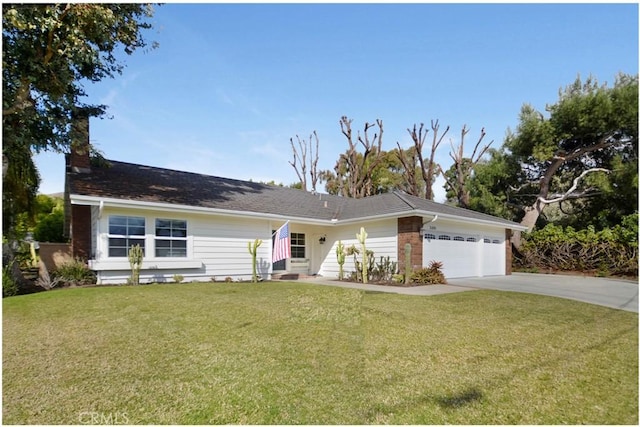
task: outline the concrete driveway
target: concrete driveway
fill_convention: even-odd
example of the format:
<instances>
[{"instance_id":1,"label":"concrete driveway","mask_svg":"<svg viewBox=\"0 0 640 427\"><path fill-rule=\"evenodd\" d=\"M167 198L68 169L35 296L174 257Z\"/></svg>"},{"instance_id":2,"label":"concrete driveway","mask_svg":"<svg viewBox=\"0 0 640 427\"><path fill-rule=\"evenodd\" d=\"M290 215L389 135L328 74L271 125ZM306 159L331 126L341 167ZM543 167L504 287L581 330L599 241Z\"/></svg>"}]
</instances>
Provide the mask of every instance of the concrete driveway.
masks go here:
<instances>
[{"instance_id":1,"label":"concrete driveway","mask_svg":"<svg viewBox=\"0 0 640 427\"><path fill-rule=\"evenodd\" d=\"M448 279L448 285L435 285L411 287L400 287L344 282L316 277L297 280L300 282L359 289L371 292L383 292L410 295L419 295L426 296L483 289L529 293L565 298L638 313L638 283L624 280L575 276L540 274L515 273L509 276L494 276L474 278Z\"/></svg>"},{"instance_id":2,"label":"concrete driveway","mask_svg":"<svg viewBox=\"0 0 640 427\"><path fill-rule=\"evenodd\" d=\"M638 313L638 282L615 279L560 275L542 274L515 273L509 276L499 276L476 278L448 279L449 286L460 286L465 288L484 289L530 293L565 298Z\"/></svg>"}]
</instances>

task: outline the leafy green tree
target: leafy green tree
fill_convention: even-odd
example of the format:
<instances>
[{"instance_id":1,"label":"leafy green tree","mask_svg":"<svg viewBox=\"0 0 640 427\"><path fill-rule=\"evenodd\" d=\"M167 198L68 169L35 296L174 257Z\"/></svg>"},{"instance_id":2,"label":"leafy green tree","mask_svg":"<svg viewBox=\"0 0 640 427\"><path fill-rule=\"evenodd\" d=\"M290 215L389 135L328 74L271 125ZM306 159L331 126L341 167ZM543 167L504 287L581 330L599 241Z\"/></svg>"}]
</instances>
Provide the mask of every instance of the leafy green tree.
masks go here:
<instances>
[{"instance_id":1,"label":"leafy green tree","mask_svg":"<svg viewBox=\"0 0 640 427\"><path fill-rule=\"evenodd\" d=\"M35 224L33 228L33 236L36 241L55 243L63 243L68 240L64 237L64 203L62 198L52 197L45 195L38 195L36 199L37 209Z\"/></svg>"},{"instance_id":2,"label":"leafy green tree","mask_svg":"<svg viewBox=\"0 0 640 427\"><path fill-rule=\"evenodd\" d=\"M529 229L533 229L547 206L556 203L570 216L590 221L599 216L602 224L619 221L621 217L637 211L637 177L638 127L638 77L620 74L611 88L590 77L583 83L580 78L560 92L557 103L547 106L548 117L526 104L522 107L518 126L515 133L509 133L501 150L493 152L490 160L475 172L471 204L493 210L500 201L512 204L503 213L510 211ZM602 215L604 207L613 203L616 207L607 214ZM492 176L501 178L491 183Z\"/></svg>"},{"instance_id":3,"label":"leafy green tree","mask_svg":"<svg viewBox=\"0 0 640 427\"><path fill-rule=\"evenodd\" d=\"M35 200L40 182L40 177L34 162L29 147L19 144L12 144L4 140L3 145L3 160L11 159L11 161L4 161L3 174L2 204L3 224L3 235L11 240L16 238L25 232L26 223L24 217L31 220L36 212L36 205ZM3 133L7 131L3 128Z\"/></svg>"},{"instance_id":4,"label":"leafy green tree","mask_svg":"<svg viewBox=\"0 0 640 427\"><path fill-rule=\"evenodd\" d=\"M30 210L39 182L30 154L44 150L68 152L74 138L71 124L78 115L99 116L105 114L106 106L89 104L82 101L86 94L84 86L121 73L125 65L115 57L121 47L127 55L148 45L141 32L152 27L146 20L152 16L153 10L149 4L127 4L68 3L64 4L3 4L3 182L3 201L12 201L7 207L3 206L3 233L9 233L18 213Z\"/></svg>"},{"instance_id":5,"label":"leafy green tree","mask_svg":"<svg viewBox=\"0 0 640 427\"><path fill-rule=\"evenodd\" d=\"M515 157L510 155L503 150L495 149L488 149L489 159L478 162L474 169L474 173L467 183L469 192L469 208L473 210L515 221L520 221L524 213L521 205L513 197L513 189L511 185L524 179L524 174Z\"/></svg>"}]
</instances>

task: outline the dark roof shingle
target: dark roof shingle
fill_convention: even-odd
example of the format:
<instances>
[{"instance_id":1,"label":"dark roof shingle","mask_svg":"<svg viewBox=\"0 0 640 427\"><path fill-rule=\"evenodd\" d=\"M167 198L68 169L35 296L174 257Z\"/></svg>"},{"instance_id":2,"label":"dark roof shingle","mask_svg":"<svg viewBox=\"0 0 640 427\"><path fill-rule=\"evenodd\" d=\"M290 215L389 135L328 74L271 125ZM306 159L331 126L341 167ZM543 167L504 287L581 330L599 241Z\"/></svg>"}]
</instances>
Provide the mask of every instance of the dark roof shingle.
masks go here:
<instances>
[{"instance_id":1,"label":"dark roof shingle","mask_svg":"<svg viewBox=\"0 0 640 427\"><path fill-rule=\"evenodd\" d=\"M325 194L315 194L302 190L251 182L108 160L108 166L93 167L90 173L69 172L70 194L147 202L152 202L246 212L280 215L286 217L325 220L352 220L383 215L410 215L420 211L461 217L473 220L489 221L510 226L517 225L510 221L477 212L446 205L400 193L388 193L361 199L354 199Z\"/></svg>"}]
</instances>

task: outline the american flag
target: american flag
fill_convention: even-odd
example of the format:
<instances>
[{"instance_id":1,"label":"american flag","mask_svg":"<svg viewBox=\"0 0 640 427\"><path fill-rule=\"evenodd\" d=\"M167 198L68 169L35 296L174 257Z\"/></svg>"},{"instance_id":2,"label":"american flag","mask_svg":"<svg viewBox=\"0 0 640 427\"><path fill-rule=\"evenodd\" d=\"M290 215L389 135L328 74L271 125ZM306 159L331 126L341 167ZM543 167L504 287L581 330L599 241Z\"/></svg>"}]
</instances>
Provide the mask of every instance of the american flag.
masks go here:
<instances>
[{"instance_id":1,"label":"american flag","mask_svg":"<svg viewBox=\"0 0 640 427\"><path fill-rule=\"evenodd\" d=\"M291 257L290 245L289 230L288 222L281 227L277 230L275 234L275 238L273 250L272 262L274 263L287 258Z\"/></svg>"}]
</instances>

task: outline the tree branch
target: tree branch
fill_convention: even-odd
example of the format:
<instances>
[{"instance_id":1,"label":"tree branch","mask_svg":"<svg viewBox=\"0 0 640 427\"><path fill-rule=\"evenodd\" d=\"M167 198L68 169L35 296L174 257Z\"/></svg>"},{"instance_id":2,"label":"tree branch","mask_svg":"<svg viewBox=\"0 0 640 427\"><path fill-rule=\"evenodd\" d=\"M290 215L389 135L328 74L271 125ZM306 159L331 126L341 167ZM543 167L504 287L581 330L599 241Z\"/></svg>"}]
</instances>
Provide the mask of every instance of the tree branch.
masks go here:
<instances>
[{"instance_id":1,"label":"tree branch","mask_svg":"<svg viewBox=\"0 0 640 427\"><path fill-rule=\"evenodd\" d=\"M560 202L569 198L574 198L583 197L588 193L586 191L577 195L572 195L577 189L580 180L585 176L590 173L595 172L601 172L610 173L610 170L602 168L593 168L584 171L577 177L573 180L573 184L564 194L560 195L553 195L557 197L551 199L547 199L540 196L538 197L538 201L545 204L549 204L553 203Z\"/></svg>"},{"instance_id":2,"label":"tree branch","mask_svg":"<svg viewBox=\"0 0 640 427\"><path fill-rule=\"evenodd\" d=\"M291 164L295 171L302 185L303 190L307 191L306 174L306 141L304 145L297 134L296 136L300 150L299 154L293 142L293 138L290 138L290 142L293 152L293 162L289 161L289 164ZM301 167L301 171L298 169L297 162L298 159L300 159Z\"/></svg>"}]
</instances>

